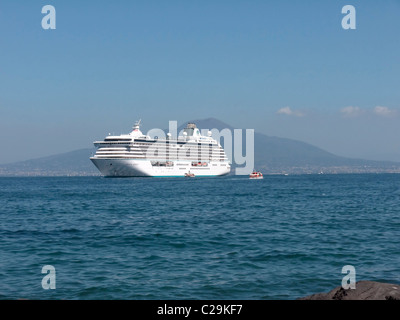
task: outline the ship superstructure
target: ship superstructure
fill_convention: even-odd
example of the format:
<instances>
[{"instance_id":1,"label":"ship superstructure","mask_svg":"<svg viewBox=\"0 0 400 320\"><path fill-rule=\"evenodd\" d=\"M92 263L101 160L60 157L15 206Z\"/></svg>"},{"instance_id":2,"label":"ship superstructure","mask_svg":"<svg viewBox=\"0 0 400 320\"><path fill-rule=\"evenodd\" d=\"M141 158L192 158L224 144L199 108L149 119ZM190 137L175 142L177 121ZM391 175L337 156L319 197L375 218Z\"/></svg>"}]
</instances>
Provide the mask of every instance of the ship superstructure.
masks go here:
<instances>
[{"instance_id":1,"label":"ship superstructure","mask_svg":"<svg viewBox=\"0 0 400 320\"><path fill-rule=\"evenodd\" d=\"M97 148L95 155L90 159L104 176L111 177L151 177L180 176L184 177L186 173L190 172L196 176L214 176L225 175L230 172L230 166L229 161L222 147L212 136L210 130L207 136L202 135L194 123L188 123L181 136L173 139L169 132L165 138L152 137L143 134L140 129L140 120L134 124L132 133L115 136L111 135L107 136L103 141L95 141L94 144Z\"/></svg>"}]
</instances>

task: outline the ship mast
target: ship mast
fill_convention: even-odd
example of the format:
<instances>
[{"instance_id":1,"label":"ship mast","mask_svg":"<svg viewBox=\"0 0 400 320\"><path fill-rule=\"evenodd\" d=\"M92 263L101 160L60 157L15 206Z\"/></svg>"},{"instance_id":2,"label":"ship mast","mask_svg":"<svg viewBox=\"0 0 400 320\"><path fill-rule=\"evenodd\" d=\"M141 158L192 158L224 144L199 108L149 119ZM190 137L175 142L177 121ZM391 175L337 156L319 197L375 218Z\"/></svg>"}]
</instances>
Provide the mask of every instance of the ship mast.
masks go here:
<instances>
[{"instance_id":1,"label":"ship mast","mask_svg":"<svg viewBox=\"0 0 400 320\"><path fill-rule=\"evenodd\" d=\"M138 131L140 127L141 123L141 119L137 120L139 121L136 121L133 127L133 131Z\"/></svg>"}]
</instances>

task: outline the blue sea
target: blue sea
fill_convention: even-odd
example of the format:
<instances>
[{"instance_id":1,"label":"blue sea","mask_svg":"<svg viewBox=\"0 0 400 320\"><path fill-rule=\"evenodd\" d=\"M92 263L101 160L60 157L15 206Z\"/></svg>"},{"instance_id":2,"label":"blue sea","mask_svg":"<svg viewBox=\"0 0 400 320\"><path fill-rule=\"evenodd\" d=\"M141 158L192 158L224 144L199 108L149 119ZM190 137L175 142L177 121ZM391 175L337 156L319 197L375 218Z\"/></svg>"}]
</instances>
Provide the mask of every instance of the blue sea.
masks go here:
<instances>
[{"instance_id":1,"label":"blue sea","mask_svg":"<svg viewBox=\"0 0 400 320\"><path fill-rule=\"evenodd\" d=\"M231 176L214 178L127 178L79 177L50 177L0 178L0 299L7 299L294 299L319 292L326 292L342 284L342 266L353 265L356 271L356 280L372 280L400 284L400 174L367 174L323 175L264 176L264 180L250 180L246 177ZM42 266L54 266L56 288L47 290L42 288Z\"/></svg>"}]
</instances>

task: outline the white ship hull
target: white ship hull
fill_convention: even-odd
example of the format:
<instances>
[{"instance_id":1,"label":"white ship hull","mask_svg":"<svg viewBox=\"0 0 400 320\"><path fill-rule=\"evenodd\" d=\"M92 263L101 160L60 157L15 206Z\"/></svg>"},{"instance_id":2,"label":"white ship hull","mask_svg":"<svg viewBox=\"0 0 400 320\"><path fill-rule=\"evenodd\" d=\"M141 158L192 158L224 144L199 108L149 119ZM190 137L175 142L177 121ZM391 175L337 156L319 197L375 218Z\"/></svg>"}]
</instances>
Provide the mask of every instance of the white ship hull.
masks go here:
<instances>
[{"instance_id":1,"label":"white ship hull","mask_svg":"<svg viewBox=\"0 0 400 320\"><path fill-rule=\"evenodd\" d=\"M200 130L192 123L189 122L182 135L173 140L169 132L166 138L151 137L143 134L140 130L140 121L135 123L132 133L115 136L109 135L102 141L95 141L94 145L98 148L94 156L90 158L101 174L107 177L181 177L194 175L195 176L218 176L225 175L230 173L230 166L229 161L222 147L216 140L212 138L210 130L208 136L201 135Z\"/></svg>"},{"instance_id":2,"label":"white ship hull","mask_svg":"<svg viewBox=\"0 0 400 320\"><path fill-rule=\"evenodd\" d=\"M193 167L191 161L176 161L172 167L157 167L152 165L150 160L132 159L100 159L92 156L91 160L101 173L103 175L107 177L184 177L189 171L197 176L220 176L230 174L230 167L229 163L223 162L211 162L205 167Z\"/></svg>"}]
</instances>

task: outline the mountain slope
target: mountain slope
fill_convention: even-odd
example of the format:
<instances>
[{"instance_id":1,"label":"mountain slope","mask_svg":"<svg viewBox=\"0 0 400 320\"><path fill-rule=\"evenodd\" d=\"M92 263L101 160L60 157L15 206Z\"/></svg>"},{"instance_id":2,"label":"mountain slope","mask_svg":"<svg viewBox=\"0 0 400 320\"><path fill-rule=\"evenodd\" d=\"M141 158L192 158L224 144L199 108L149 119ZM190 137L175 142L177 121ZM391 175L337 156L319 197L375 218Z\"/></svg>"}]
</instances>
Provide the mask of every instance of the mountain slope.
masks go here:
<instances>
[{"instance_id":1,"label":"mountain slope","mask_svg":"<svg viewBox=\"0 0 400 320\"><path fill-rule=\"evenodd\" d=\"M9 175L13 176L17 175L28 176L57 176L70 175L74 176L87 175L99 175L98 171L91 162L89 158L95 151L94 147L93 148L81 149L65 153L29 160L4 165L0 165L0 175Z\"/></svg>"},{"instance_id":2,"label":"mountain slope","mask_svg":"<svg viewBox=\"0 0 400 320\"><path fill-rule=\"evenodd\" d=\"M265 135L257 132L254 133L254 165L256 169L265 171L265 173L279 173L283 172L300 173L312 173L329 172L333 173L344 172L391 172L400 170L400 163L385 161L374 161L359 159L354 159L338 156L310 144L296 140ZM223 122L213 118L190 121L195 123L201 129L216 129L221 130L225 128L233 130L233 127ZM243 142L242 149L244 154L246 149L245 143L244 130L243 131ZM178 130L182 130L185 125L182 125ZM236 167L234 163L232 167Z\"/></svg>"},{"instance_id":3,"label":"mountain slope","mask_svg":"<svg viewBox=\"0 0 400 320\"><path fill-rule=\"evenodd\" d=\"M394 162L374 161L358 159L353 159L337 156L322 149L301 141L283 138L269 136L255 132L254 141L255 150L254 161L254 167L264 173L318 173L322 172L329 173L372 172L400 172L400 163ZM88 158L95 152L95 148L88 148L51 156L4 165L0 165L0 175L7 175L11 176L20 175L57 175L99 175L98 171ZM196 123L197 127L201 129L216 129L220 130L227 129L233 130L233 127L221 121L214 118L207 119L188 121ZM187 121L178 128L178 132L186 126ZM245 154L245 139L243 136L243 144L242 149ZM236 167L234 162L231 167Z\"/></svg>"}]
</instances>

